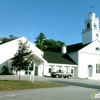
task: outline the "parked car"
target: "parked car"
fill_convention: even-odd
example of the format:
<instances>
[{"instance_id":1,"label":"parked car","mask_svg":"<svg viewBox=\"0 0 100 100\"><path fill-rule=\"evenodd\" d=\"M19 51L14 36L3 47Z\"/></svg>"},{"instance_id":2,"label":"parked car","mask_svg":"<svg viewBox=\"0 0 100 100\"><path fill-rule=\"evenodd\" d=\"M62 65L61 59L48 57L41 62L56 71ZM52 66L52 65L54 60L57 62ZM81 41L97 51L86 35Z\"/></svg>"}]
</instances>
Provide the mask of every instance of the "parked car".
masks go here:
<instances>
[{"instance_id":1,"label":"parked car","mask_svg":"<svg viewBox=\"0 0 100 100\"><path fill-rule=\"evenodd\" d=\"M67 72L63 70L59 70L55 72L53 72L51 73L51 77L57 77L55 78L62 77L66 78L67 77L69 79L73 76L72 73Z\"/></svg>"}]
</instances>

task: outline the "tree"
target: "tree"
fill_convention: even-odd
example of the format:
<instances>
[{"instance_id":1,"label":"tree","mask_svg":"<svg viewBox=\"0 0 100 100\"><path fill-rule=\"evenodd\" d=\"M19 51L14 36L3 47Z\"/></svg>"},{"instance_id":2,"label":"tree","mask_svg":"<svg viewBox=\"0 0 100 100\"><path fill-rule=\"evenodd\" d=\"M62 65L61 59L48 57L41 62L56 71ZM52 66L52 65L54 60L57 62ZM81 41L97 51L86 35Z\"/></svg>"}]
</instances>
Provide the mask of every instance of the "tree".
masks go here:
<instances>
[{"instance_id":1,"label":"tree","mask_svg":"<svg viewBox=\"0 0 100 100\"><path fill-rule=\"evenodd\" d=\"M60 52L61 50L61 48L65 43L59 40L58 41L51 39L46 39L45 35L43 33L39 33L41 34L36 38L35 37L36 41L35 42L37 47L43 51L45 50L46 51L51 51Z\"/></svg>"},{"instance_id":2,"label":"tree","mask_svg":"<svg viewBox=\"0 0 100 100\"><path fill-rule=\"evenodd\" d=\"M46 52L47 50L54 51L54 50L56 46L56 41L52 39L48 39L44 40L44 43L43 43L45 47Z\"/></svg>"},{"instance_id":3,"label":"tree","mask_svg":"<svg viewBox=\"0 0 100 100\"><path fill-rule=\"evenodd\" d=\"M36 43L36 45L39 49L44 50L44 46L43 43L46 37L45 38L45 34L41 33L40 33L38 37L34 38L37 40L33 43Z\"/></svg>"},{"instance_id":4,"label":"tree","mask_svg":"<svg viewBox=\"0 0 100 100\"><path fill-rule=\"evenodd\" d=\"M43 43L45 47L45 50L48 51L48 50L51 51L60 52L61 50L61 48L65 43L58 40L59 41L56 41L52 39L48 39L44 40L44 43Z\"/></svg>"},{"instance_id":5,"label":"tree","mask_svg":"<svg viewBox=\"0 0 100 100\"><path fill-rule=\"evenodd\" d=\"M36 46L41 50L43 51L45 48L43 44L42 43L38 43Z\"/></svg>"},{"instance_id":6,"label":"tree","mask_svg":"<svg viewBox=\"0 0 100 100\"><path fill-rule=\"evenodd\" d=\"M7 66L3 66L1 69L3 75L8 75L9 73L9 68Z\"/></svg>"},{"instance_id":7,"label":"tree","mask_svg":"<svg viewBox=\"0 0 100 100\"><path fill-rule=\"evenodd\" d=\"M20 71L23 70L27 69L27 68L32 62L33 58L33 54L31 50L29 50L29 46L31 46L27 43L29 42L27 41L23 43L20 39L19 44L18 50L12 59L13 60L12 63L12 69L19 71L19 82L20 80Z\"/></svg>"},{"instance_id":8,"label":"tree","mask_svg":"<svg viewBox=\"0 0 100 100\"><path fill-rule=\"evenodd\" d=\"M34 43L38 44L39 43L43 43L43 41L44 41L46 37L45 38L45 34L41 33L40 33L38 37L35 37L36 41Z\"/></svg>"},{"instance_id":9,"label":"tree","mask_svg":"<svg viewBox=\"0 0 100 100\"><path fill-rule=\"evenodd\" d=\"M18 38L18 37L11 35L8 37L1 37L0 40L0 44L1 44L14 40Z\"/></svg>"},{"instance_id":10,"label":"tree","mask_svg":"<svg viewBox=\"0 0 100 100\"><path fill-rule=\"evenodd\" d=\"M56 42L56 46L58 47L62 47L65 43L59 40Z\"/></svg>"}]
</instances>

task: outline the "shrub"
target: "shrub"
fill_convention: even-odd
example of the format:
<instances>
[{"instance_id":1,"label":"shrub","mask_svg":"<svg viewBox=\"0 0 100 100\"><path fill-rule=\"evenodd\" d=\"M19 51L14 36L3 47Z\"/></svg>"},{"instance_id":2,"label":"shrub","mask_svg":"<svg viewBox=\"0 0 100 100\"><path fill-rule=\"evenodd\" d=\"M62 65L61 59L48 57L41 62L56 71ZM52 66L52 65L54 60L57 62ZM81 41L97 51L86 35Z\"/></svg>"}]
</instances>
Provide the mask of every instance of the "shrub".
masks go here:
<instances>
[{"instance_id":1,"label":"shrub","mask_svg":"<svg viewBox=\"0 0 100 100\"><path fill-rule=\"evenodd\" d=\"M7 66L3 66L1 70L2 70L2 74L5 75L9 74L9 70Z\"/></svg>"}]
</instances>

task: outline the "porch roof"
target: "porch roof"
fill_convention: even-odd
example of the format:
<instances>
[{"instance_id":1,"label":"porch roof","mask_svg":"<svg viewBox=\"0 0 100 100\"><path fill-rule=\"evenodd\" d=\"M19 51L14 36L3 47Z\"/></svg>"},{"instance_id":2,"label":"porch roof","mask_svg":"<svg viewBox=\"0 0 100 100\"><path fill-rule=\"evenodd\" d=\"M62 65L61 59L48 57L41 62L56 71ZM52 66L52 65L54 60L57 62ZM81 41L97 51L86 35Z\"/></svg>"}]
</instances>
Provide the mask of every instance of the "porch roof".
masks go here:
<instances>
[{"instance_id":1,"label":"porch roof","mask_svg":"<svg viewBox=\"0 0 100 100\"><path fill-rule=\"evenodd\" d=\"M38 61L43 62L47 62L45 59L40 56L39 56L35 54L34 55L34 59L35 57Z\"/></svg>"}]
</instances>

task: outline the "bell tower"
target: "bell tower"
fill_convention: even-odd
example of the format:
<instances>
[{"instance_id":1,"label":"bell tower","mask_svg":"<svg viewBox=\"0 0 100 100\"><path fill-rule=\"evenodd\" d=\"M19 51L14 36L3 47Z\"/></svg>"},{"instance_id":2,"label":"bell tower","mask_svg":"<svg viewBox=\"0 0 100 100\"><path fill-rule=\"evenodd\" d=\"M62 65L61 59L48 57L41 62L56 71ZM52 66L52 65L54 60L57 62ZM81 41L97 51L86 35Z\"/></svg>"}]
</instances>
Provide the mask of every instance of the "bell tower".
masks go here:
<instances>
[{"instance_id":1,"label":"bell tower","mask_svg":"<svg viewBox=\"0 0 100 100\"><path fill-rule=\"evenodd\" d=\"M85 44L90 43L97 39L100 39L100 32L99 23L99 19L95 17L95 13L94 12L90 12L88 15L88 17L85 21L85 29L82 30L82 43Z\"/></svg>"}]
</instances>

